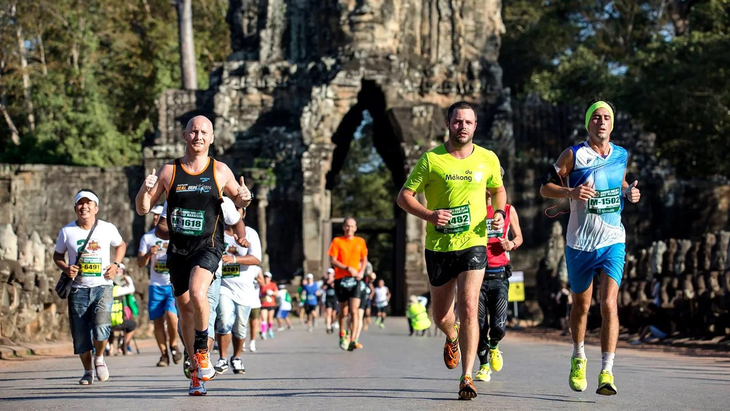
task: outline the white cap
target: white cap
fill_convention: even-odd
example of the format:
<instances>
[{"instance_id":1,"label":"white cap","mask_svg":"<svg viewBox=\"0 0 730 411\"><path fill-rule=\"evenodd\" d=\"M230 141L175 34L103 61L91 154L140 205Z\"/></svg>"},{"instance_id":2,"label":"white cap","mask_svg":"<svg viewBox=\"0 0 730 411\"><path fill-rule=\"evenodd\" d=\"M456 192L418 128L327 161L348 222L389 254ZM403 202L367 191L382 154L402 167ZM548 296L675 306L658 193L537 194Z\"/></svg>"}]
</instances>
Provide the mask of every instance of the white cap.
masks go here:
<instances>
[{"instance_id":1,"label":"white cap","mask_svg":"<svg viewBox=\"0 0 730 411\"><path fill-rule=\"evenodd\" d=\"M155 205L151 210L152 213L158 215L162 214L163 210L163 206L161 205Z\"/></svg>"},{"instance_id":2,"label":"white cap","mask_svg":"<svg viewBox=\"0 0 730 411\"><path fill-rule=\"evenodd\" d=\"M311 273L309 273L305 276L308 278L314 278L314 275Z\"/></svg>"},{"instance_id":3,"label":"white cap","mask_svg":"<svg viewBox=\"0 0 730 411\"><path fill-rule=\"evenodd\" d=\"M332 268L328 268L327 271L327 273L333 273L336 271Z\"/></svg>"},{"instance_id":4,"label":"white cap","mask_svg":"<svg viewBox=\"0 0 730 411\"><path fill-rule=\"evenodd\" d=\"M98 207L99 203L99 200L97 196L93 193L89 191L81 191L77 194L76 195L75 200L75 204L77 204L82 198L86 198L90 200L95 202Z\"/></svg>"},{"instance_id":5,"label":"white cap","mask_svg":"<svg viewBox=\"0 0 730 411\"><path fill-rule=\"evenodd\" d=\"M222 200L221 207L226 225L231 226L237 224L241 220L241 216L237 210L235 205L231 199L227 197L223 197Z\"/></svg>"},{"instance_id":6,"label":"white cap","mask_svg":"<svg viewBox=\"0 0 730 411\"><path fill-rule=\"evenodd\" d=\"M270 278L272 277L272 273L271 273L267 271L263 273L264 277L268 277Z\"/></svg>"}]
</instances>

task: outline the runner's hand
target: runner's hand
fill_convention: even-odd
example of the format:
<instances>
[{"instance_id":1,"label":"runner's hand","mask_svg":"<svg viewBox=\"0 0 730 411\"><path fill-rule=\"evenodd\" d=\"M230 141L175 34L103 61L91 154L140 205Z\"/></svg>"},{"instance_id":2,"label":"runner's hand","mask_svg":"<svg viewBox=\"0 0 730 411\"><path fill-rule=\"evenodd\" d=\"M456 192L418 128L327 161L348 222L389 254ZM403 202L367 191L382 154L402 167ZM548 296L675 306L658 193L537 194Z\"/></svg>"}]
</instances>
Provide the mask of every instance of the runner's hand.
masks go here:
<instances>
[{"instance_id":1,"label":"runner's hand","mask_svg":"<svg viewBox=\"0 0 730 411\"><path fill-rule=\"evenodd\" d=\"M447 224L450 220L452 216L450 211L441 209L442 210L434 210L427 220L429 222L436 226L443 226Z\"/></svg>"},{"instance_id":2,"label":"runner's hand","mask_svg":"<svg viewBox=\"0 0 730 411\"><path fill-rule=\"evenodd\" d=\"M159 250L159 246L155 245L154 245L149 248L148 255L149 256L155 255Z\"/></svg>"},{"instance_id":3,"label":"runner's hand","mask_svg":"<svg viewBox=\"0 0 730 411\"><path fill-rule=\"evenodd\" d=\"M351 267L347 267L347 271L349 272L351 276L355 277L359 274L357 270L355 268Z\"/></svg>"},{"instance_id":4,"label":"runner's hand","mask_svg":"<svg viewBox=\"0 0 730 411\"><path fill-rule=\"evenodd\" d=\"M116 276L118 268L118 264L111 264L105 268L104 277L105 279L109 280L113 280Z\"/></svg>"},{"instance_id":5,"label":"runner's hand","mask_svg":"<svg viewBox=\"0 0 730 411\"><path fill-rule=\"evenodd\" d=\"M250 243L249 242L245 237L241 237L236 234L234 234L234 238L237 244L242 247L248 248L250 247Z\"/></svg>"},{"instance_id":6,"label":"runner's hand","mask_svg":"<svg viewBox=\"0 0 730 411\"><path fill-rule=\"evenodd\" d=\"M500 244L502 248L506 251L511 251L512 249L512 242L509 240L505 238L500 238Z\"/></svg>"},{"instance_id":7,"label":"runner's hand","mask_svg":"<svg viewBox=\"0 0 730 411\"><path fill-rule=\"evenodd\" d=\"M239 198L244 201L250 201L252 197L251 198L251 193L249 189L246 187L243 176L241 176L240 179L240 185L237 191Z\"/></svg>"},{"instance_id":8,"label":"runner's hand","mask_svg":"<svg viewBox=\"0 0 730 411\"><path fill-rule=\"evenodd\" d=\"M638 183L638 180L635 180L629 187L626 191L625 194L626 198L632 203L637 203L640 199L640 191L637 187Z\"/></svg>"},{"instance_id":9,"label":"runner's hand","mask_svg":"<svg viewBox=\"0 0 730 411\"><path fill-rule=\"evenodd\" d=\"M230 255L226 254L222 256L222 260L224 264L230 264L234 262L234 257Z\"/></svg>"},{"instance_id":10,"label":"runner's hand","mask_svg":"<svg viewBox=\"0 0 730 411\"><path fill-rule=\"evenodd\" d=\"M158 178L156 174L156 170L153 168L150 174L146 177L144 182L146 190L151 193L156 185L158 180Z\"/></svg>"},{"instance_id":11,"label":"runner's hand","mask_svg":"<svg viewBox=\"0 0 730 411\"><path fill-rule=\"evenodd\" d=\"M502 229L504 225L504 218L501 213L494 213L494 216L491 223L491 229L497 231Z\"/></svg>"},{"instance_id":12,"label":"runner's hand","mask_svg":"<svg viewBox=\"0 0 730 411\"><path fill-rule=\"evenodd\" d=\"M573 188L569 193L568 197L574 200L586 201L593 197L597 196L597 191L590 187L590 183L587 182L583 184Z\"/></svg>"},{"instance_id":13,"label":"runner's hand","mask_svg":"<svg viewBox=\"0 0 730 411\"><path fill-rule=\"evenodd\" d=\"M68 267L68 273L67 273L70 278L73 279L78 275L79 271L79 267L76 265L72 265Z\"/></svg>"}]
</instances>

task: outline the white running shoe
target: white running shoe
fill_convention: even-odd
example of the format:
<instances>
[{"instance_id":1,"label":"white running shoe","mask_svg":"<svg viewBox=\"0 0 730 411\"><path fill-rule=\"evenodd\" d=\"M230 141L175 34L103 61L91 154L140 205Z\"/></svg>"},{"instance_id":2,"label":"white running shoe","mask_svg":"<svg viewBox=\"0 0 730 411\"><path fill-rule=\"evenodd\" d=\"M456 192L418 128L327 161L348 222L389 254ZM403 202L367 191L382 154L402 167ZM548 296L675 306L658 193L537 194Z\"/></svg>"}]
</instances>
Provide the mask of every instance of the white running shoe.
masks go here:
<instances>
[{"instance_id":1,"label":"white running shoe","mask_svg":"<svg viewBox=\"0 0 730 411\"><path fill-rule=\"evenodd\" d=\"M231 363L233 370L234 374L245 374L245 369L243 363L241 359L237 357L233 358L231 358Z\"/></svg>"},{"instance_id":2,"label":"white running shoe","mask_svg":"<svg viewBox=\"0 0 730 411\"><path fill-rule=\"evenodd\" d=\"M224 358L219 358L219 359L214 366L214 368L216 372L221 374L228 370L229 367L228 360Z\"/></svg>"},{"instance_id":3,"label":"white running shoe","mask_svg":"<svg viewBox=\"0 0 730 411\"><path fill-rule=\"evenodd\" d=\"M256 348L255 340L250 342L249 350L252 352L256 352L257 351Z\"/></svg>"}]
</instances>

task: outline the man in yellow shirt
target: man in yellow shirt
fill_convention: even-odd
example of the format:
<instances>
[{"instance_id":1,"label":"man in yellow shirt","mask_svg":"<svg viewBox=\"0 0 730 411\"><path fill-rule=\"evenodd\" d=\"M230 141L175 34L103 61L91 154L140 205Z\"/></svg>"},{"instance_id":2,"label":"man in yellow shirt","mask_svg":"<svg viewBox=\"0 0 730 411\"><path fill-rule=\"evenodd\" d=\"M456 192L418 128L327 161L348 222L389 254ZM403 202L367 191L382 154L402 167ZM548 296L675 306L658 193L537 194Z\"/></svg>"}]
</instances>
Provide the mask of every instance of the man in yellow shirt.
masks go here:
<instances>
[{"instance_id":1,"label":"man in yellow shirt","mask_svg":"<svg viewBox=\"0 0 730 411\"><path fill-rule=\"evenodd\" d=\"M473 144L473 135L477 125L477 116L474 107L466 102L458 102L449 107L447 124L449 131L449 141L422 155L397 197L397 204L406 211L428 222L426 232L426 263L433 301L434 318L437 325L447 336L444 352L444 362L449 369L456 368L460 360L460 349L465 353L459 390L460 399L473 399L477 394L471 375L477 349L479 332L477 312L480 288L487 263L486 253L487 235L486 217L487 213L486 190L490 191L495 211L491 229L501 229L504 223L506 196L500 173L500 162L494 152ZM458 304L460 327L456 325L453 310L456 291L458 285ZM419 192L424 192L427 202L426 208L414 197Z\"/></svg>"}]
</instances>

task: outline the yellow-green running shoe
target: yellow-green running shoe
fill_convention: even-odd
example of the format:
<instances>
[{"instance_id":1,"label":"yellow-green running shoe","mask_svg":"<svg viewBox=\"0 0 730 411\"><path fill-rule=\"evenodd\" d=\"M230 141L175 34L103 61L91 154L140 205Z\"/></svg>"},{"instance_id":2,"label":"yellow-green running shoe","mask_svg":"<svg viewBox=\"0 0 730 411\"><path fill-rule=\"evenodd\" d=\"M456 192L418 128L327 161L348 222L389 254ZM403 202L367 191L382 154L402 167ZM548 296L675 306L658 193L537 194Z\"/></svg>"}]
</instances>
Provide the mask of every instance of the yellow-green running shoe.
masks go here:
<instances>
[{"instance_id":1,"label":"yellow-green running shoe","mask_svg":"<svg viewBox=\"0 0 730 411\"><path fill-rule=\"evenodd\" d=\"M586 371L587 359L585 358L582 359L573 357L571 360L571 370L569 380L569 385L572 390L577 391L584 391L587 387Z\"/></svg>"},{"instance_id":2,"label":"yellow-green running shoe","mask_svg":"<svg viewBox=\"0 0 730 411\"><path fill-rule=\"evenodd\" d=\"M488 364L483 364L482 366L481 364L479 371L476 373L474 378L475 380L487 382L491 380L491 372L490 365Z\"/></svg>"},{"instance_id":3,"label":"yellow-green running shoe","mask_svg":"<svg viewBox=\"0 0 730 411\"><path fill-rule=\"evenodd\" d=\"M503 358L501 352L497 349L499 348L489 349L489 364L495 372L499 372L503 367Z\"/></svg>"},{"instance_id":4,"label":"yellow-green running shoe","mask_svg":"<svg viewBox=\"0 0 730 411\"><path fill-rule=\"evenodd\" d=\"M617 394L617 389L614 383L614 376L610 371L602 370L598 377L598 388L596 391L597 394L604 395L613 395Z\"/></svg>"}]
</instances>

